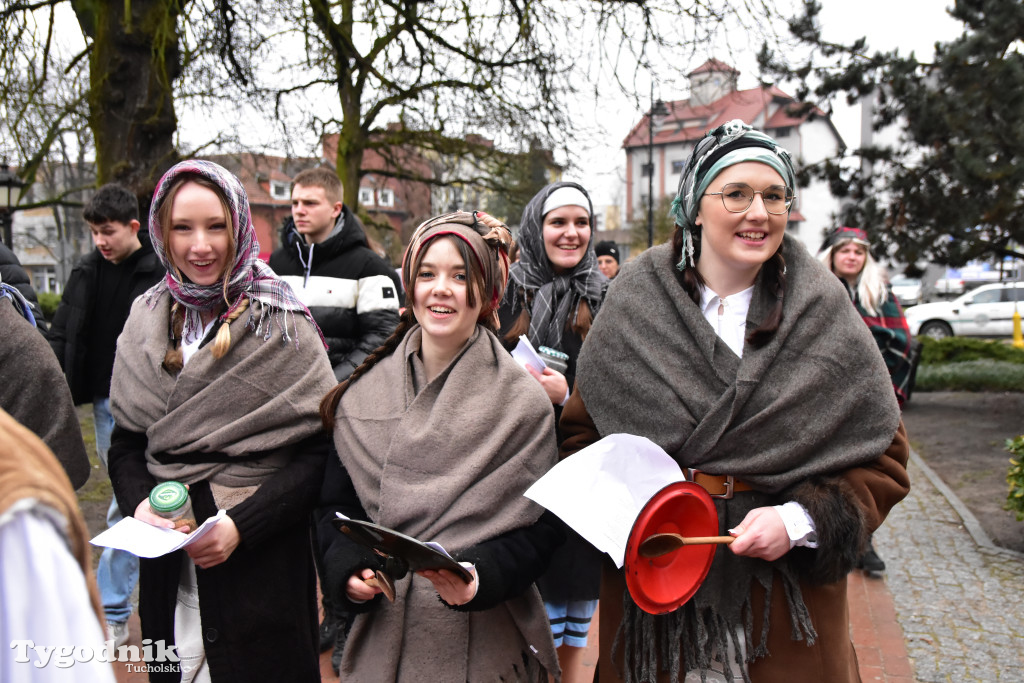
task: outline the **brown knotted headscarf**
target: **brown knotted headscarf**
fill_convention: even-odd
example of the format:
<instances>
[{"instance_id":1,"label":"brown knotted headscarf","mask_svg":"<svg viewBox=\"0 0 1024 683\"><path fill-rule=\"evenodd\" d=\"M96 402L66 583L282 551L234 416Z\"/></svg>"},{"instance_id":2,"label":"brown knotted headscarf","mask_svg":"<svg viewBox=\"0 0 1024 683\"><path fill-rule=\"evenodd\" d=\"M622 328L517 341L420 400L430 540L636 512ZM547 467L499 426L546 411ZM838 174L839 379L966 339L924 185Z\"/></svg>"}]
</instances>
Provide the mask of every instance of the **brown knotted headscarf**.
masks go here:
<instances>
[{"instance_id":1,"label":"brown knotted headscarf","mask_svg":"<svg viewBox=\"0 0 1024 683\"><path fill-rule=\"evenodd\" d=\"M413 270L429 242L436 238L448 235L454 236L466 243L475 257L483 276L483 300L479 320L484 321L492 317L497 330L497 310L503 296L508 279L510 262L509 253L513 243L511 232L504 223L485 213L459 211L431 218L422 223L415 231L403 257L402 270L403 285L408 293L414 282Z\"/></svg>"}]
</instances>

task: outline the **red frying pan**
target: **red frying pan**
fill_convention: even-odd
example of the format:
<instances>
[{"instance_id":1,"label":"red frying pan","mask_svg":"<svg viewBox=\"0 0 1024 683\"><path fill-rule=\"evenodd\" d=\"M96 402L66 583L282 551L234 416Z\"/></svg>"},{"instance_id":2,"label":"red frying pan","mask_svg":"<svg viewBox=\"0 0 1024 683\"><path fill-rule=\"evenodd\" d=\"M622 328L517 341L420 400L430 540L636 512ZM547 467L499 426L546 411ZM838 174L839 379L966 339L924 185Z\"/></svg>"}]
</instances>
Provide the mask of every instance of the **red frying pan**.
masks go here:
<instances>
[{"instance_id":1,"label":"red frying pan","mask_svg":"<svg viewBox=\"0 0 1024 683\"><path fill-rule=\"evenodd\" d=\"M691 598L705 578L712 562L717 543L728 543L731 538L718 536L718 516L712 499L704 488L694 482L675 482L664 487L649 500L634 522L627 543L624 563L627 587L633 599L640 608L651 614L662 614L676 610ZM703 537L697 544L678 542L678 550L649 552L657 543L650 540L642 553L639 546L656 534L672 534L688 538Z\"/></svg>"}]
</instances>

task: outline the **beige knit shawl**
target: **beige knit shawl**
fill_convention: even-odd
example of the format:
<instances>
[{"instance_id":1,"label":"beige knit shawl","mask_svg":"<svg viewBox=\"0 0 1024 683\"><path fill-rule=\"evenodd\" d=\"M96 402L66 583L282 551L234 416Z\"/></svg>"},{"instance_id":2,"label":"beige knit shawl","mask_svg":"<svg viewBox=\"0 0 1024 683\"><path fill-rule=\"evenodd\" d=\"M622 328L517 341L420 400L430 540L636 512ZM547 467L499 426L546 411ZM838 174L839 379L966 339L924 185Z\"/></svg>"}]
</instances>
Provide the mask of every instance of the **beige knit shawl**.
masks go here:
<instances>
[{"instance_id":1,"label":"beige knit shawl","mask_svg":"<svg viewBox=\"0 0 1024 683\"><path fill-rule=\"evenodd\" d=\"M540 385L517 365L493 334L481 327L441 375L427 382L419 356L421 329L414 325L393 354L383 359L348 389L339 405L334 437L338 452L354 483L359 499L371 520L422 540L439 542L452 554L511 530L534 523L542 509L521 494L555 463L556 451L552 410ZM361 681L454 681L525 680L524 654L531 677L558 670L549 626L537 588L487 611L463 612L446 608L428 580L411 575L397 582L395 603L382 602L357 619L349 636L342 665L342 679Z\"/></svg>"},{"instance_id":2,"label":"beige knit shawl","mask_svg":"<svg viewBox=\"0 0 1024 683\"><path fill-rule=\"evenodd\" d=\"M117 426L148 435L147 460L148 470L159 480L173 479L187 483L208 479L218 507L229 509L251 495L260 483L287 464L289 457L285 448L321 430L318 412L319 399L336 383L327 355L316 329L302 316L295 316L297 338L287 342L276 337L266 340L247 327L249 316L244 314L231 323L232 346L224 357L214 360L210 343L199 349L176 377L161 367L168 345L171 297L164 291L151 311L144 296L137 299L118 342L111 387L111 407ZM152 456L158 453L176 454L217 453L229 456L229 462L172 463L162 464ZM230 462L230 458L280 450L266 457ZM252 300L249 314L258 320L263 304Z\"/></svg>"}]
</instances>

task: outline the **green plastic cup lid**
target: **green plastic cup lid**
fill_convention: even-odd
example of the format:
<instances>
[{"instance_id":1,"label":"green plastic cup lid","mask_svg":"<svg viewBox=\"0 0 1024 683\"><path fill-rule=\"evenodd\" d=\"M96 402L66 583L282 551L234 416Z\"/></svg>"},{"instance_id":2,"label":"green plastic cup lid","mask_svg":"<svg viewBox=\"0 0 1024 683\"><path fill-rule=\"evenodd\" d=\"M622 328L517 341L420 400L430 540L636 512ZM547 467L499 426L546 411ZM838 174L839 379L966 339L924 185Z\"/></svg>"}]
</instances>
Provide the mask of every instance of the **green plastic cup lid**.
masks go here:
<instances>
[{"instance_id":1,"label":"green plastic cup lid","mask_svg":"<svg viewBox=\"0 0 1024 683\"><path fill-rule=\"evenodd\" d=\"M159 484L153 488L149 496L149 502L152 509L156 512L171 512L183 506L188 501L188 491L184 485L175 481L167 481Z\"/></svg>"}]
</instances>

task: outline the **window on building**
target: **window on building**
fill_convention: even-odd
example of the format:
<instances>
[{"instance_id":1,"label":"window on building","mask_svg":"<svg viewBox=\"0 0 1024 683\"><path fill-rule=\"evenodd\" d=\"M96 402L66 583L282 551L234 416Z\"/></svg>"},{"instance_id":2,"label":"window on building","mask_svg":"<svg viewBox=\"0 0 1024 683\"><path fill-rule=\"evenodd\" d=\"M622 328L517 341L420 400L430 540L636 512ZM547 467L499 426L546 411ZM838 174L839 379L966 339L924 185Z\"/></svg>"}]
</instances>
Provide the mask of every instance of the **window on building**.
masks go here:
<instances>
[{"instance_id":1,"label":"window on building","mask_svg":"<svg viewBox=\"0 0 1024 683\"><path fill-rule=\"evenodd\" d=\"M373 188L365 187L360 187L359 190L358 200L361 206L369 206L374 204L374 193Z\"/></svg>"},{"instance_id":2,"label":"window on building","mask_svg":"<svg viewBox=\"0 0 1024 683\"><path fill-rule=\"evenodd\" d=\"M648 177L652 175L653 171L653 163L643 163L641 166L641 177Z\"/></svg>"},{"instance_id":3,"label":"window on building","mask_svg":"<svg viewBox=\"0 0 1024 683\"><path fill-rule=\"evenodd\" d=\"M678 174L682 173L685 167L686 161L684 160L676 160L672 162L672 171L674 174Z\"/></svg>"},{"instance_id":4,"label":"window on building","mask_svg":"<svg viewBox=\"0 0 1024 683\"><path fill-rule=\"evenodd\" d=\"M377 205L383 207L390 207L394 206L394 191L389 188L383 188L377 191Z\"/></svg>"},{"instance_id":5,"label":"window on building","mask_svg":"<svg viewBox=\"0 0 1024 683\"><path fill-rule=\"evenodd\" d=\"M287 182L276 180L271 180L269 186L270 195L273 199L280 200L286 200L290 199L289 185Z\"/></svg>"}]
</instances>

